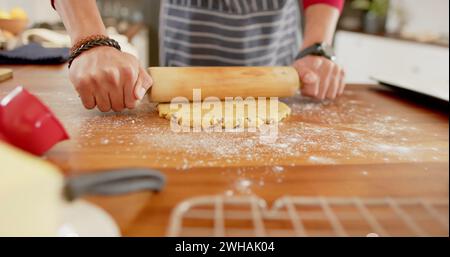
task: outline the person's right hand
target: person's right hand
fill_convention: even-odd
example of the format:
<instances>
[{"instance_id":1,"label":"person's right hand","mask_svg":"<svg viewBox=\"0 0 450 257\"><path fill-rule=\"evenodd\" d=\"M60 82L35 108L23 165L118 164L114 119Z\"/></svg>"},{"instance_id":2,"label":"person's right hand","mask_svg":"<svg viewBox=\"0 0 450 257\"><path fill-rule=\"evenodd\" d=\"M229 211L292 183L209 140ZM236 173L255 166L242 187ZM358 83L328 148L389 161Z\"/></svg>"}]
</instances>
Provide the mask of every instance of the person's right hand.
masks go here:
<instances>
[{"instance_id":1,"label":"person's right hand","mask_svg":"<svg viewBox=\"0 0 450 257\"><path fill-rule=\"evenodd\" d=\"M151 86L153 82L151 77L145 69L141 67L137 59L131 55L120 51L114 48L113 47L97 47L85 52L76 58L73 62L69 72L69 77L80 97L84 106L88 109L92 109L97 106L100 111L105 112L112 111L119 112L127 108L131 109L135 108L138 101L143 99L147 91Z\"/></svg>"}]
</instances>

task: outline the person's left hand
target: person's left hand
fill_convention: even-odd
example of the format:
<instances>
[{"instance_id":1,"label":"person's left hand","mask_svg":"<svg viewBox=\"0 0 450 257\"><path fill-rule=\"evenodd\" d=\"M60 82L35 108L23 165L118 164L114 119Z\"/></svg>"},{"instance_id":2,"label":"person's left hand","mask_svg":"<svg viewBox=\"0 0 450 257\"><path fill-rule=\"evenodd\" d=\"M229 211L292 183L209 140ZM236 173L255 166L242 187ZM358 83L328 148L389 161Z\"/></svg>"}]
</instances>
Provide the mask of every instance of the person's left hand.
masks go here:
<instances>
[{"instance_id":1,"label":"person's left hand","mask_svg":"<svg viewBox=\"0 0 450 257\"><path fill-rule=\"evenodd\" d=\"M324 57L318 56L307 56L294 62L293 66L298 72L302 86L301 91L303 95L313 97L321 100L328 99L334 99L343 94L345 87L345 72L340 66Z\"/></svg>"}]
</instances>

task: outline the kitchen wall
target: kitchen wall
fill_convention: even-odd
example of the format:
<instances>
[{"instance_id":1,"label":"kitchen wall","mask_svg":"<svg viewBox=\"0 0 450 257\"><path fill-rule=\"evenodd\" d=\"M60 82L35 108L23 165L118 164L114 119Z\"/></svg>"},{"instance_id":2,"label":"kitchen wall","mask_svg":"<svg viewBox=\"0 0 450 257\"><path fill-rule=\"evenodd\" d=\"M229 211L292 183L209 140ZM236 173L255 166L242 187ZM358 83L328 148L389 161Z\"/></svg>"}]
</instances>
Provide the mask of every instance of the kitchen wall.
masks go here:
<instances>
[{"instance_id":1,"label":"kitchen wall","mask_svg":"<svg viewBox=\"0 0 450 257\"><path fill-rule=\"evenodd\" d=\"M449 35L449 0L432 0L422 1L400 0L390 0L390 9L387 22L387 30L390 32L396 32L402 29L405 33L412 34L433 34L440 35L448 39Z\"/></svg>"},{"instance_id":2,"label":"kitchen wall","mask_svg":"<svg viewBox=\"0 0 450 257\"><path fill-rule=\"evenodd\" d=\"M448 86L449 82L449 48L445 47L407 41L403 40L393 39L359 33L340 31L336 37L336 49L338 60L346 69L348 82L355 83L371 83L375 82L370 78L378 76L404 80L413 78L418 82L422 82L427 85L432 84L443 84Z\"/></svg>"},{"instance_id":3,"label":"kitchen wall","mask_svg":"<svg viewBox=\"0 0 450 257\"><path fill-rule=\"evenodd\" d=\"M53 10L50 4L50 0L2 0L0 3L0 9L6 9L8 10L15 7L20 7L24 9L27 13L31 22L31 23L38 22L52 22L59 21L59 17L57 13Z\"/></svg>"}]
</instances>

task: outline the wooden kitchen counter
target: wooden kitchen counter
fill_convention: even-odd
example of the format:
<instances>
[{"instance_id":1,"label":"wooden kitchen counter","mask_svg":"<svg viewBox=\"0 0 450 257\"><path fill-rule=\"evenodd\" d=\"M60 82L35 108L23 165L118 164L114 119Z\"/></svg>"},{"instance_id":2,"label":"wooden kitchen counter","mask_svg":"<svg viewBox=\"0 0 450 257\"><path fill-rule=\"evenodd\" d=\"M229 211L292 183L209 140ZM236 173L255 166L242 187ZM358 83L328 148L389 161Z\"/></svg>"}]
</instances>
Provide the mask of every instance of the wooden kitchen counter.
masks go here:
<instances>
[{"instance_id":1,"label":"wooden kitchen counter","mask_svg":"<svg viewBox=\"0 0 450 257\"><path fill-rule=\"evenodd\" d=\"M14 66L14 79L0 83L0 98L20 84L44 101L58 116L70 134L71 139L59 144L46 154L45 158L59 166L69 176L104 169L123 167L149 167L158 169L167 175L168 181L166 188L158 194L140 193L117 197L91 197L88 199L105 208L116 220L125 236L165 236L171 211L177 204L191 197L207 195L257 195L270 203L281 196L415 197L448 199L449 189L449 127L448 112L429 106L429 102L418 103L418 99L410 100L387 88L373 85L350 85L343 97L334 102L316 102L298 97L286 100L293 110L293 115L280 125L278 139L272 143L263 142L257 133L172 133L168 121L159 118L153 106L148 103L142 104L137 110L116 114L85 110L67 78L66 68L62 66Z\"/></svg>"}]
</instances>

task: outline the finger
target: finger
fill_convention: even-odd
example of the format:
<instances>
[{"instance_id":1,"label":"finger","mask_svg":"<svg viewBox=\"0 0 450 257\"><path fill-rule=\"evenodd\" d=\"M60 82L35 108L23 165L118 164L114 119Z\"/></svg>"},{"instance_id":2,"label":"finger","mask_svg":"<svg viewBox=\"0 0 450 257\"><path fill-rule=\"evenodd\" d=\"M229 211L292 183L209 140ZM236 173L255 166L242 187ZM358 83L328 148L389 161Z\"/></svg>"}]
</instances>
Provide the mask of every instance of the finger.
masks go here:
<instances>
[{"instance_id":1,"label":"finger","mask_svg":"<svg viewBox=\"0 0 450 257\"><path fill-rule=\"evenodd\" d=\"M110 100L111 104L111 107L114 112L120 112L124 110L125 108L124 98L123 93L123 89L120 87L117 88L113 90L110 90L109 95Z\"/></svg>"},{"instance_id":2,"label":"finger","mask_svg":"<svg viewBox=\"0 0 450 257\"><path fill-rule=\"evenodd\" d=\"M340 83L339 95L342 95L344 92L346 86L345 79L345 74L344 70L341 70Z\"/></svg>"},{"instance_id":3,"label":"finger","mask_svg":"<svg viewBox=\"0 0 450 257\"><path fill-rule=\"evenodd\" d=\"M298 62L294 64L294 67L297 71L299 75L299 77L302 83L307 84L315 83L316 82L318 78L314 70L303 64L299 64Z\"/></svg>"},{"instance_id":4,"label":"finger","mask_svg":"<svg viewBox=\"0 0 450 257\"><path fill-rule=\"evenodd\" d=\"M302 86L301 90L303 95L310 96L316 96L318 93L318 81L319 79L317 75L313 70L309 68L304 65L301 65L295 62L294 67L296 69L299 76L301 83L302 81Z\"/></svg>"},{"instance_id":5,"label":"finger","mask_svg":"<svg viewBox=\"0 0 450 257\"><path fill-rule=\"evenodd\" d=\"M133 66L131 66L125 67L121 69L121 84L123 88L129 88L135 85L137 82L139 74L139 68L138 64L133 64Z\"/></svg>"},{"instance_id":6,"label":"finger","mask_svg":"<svg viewBox=\"0 0 450 257\"><path fill-rule=\"evenodd\" d=\"M319 91L319 77L313 72L311 71L305 74L303 81L302 79L302 93L305 95L314 97L318 95Z\"/></svg>"},{"instance_id":7,"label":"finger","mask_svg":"<svg viewBox=\"0 0 450 257\"><path fill-rule=\"evenodd\" d=\"M86 109L90 110L94 108L95 108L96 104L95 97L92 95L83 94L82 96L80 93L80 97L83 104Z\"/></svg>"},{"instance_id":8,"label":"finger","mask_svg":"<svg viewBox=\"0 0 450 257\"><path fill-rule=\"evenodd\" d=\"M317 81L315 83L311 83L307 84L304 83L301 91L303 95L313 97L317 97L319 93L319 85L320 81L318 78Z\"/></svg>"},{"instance_id":9,"label":"finger","mask_svg":"<svg viewBox=\"0 0 450 257\"><path fill-rule=\"evenodd\" d=\"M320 77L321 77L320 81L319 92L318 97L319 95L319 99L324 100L327 94L329 88L333 70L333 64L327 64L329 65L324 65L324 66L321 71Z\"/></svg>"},{"instance_id":10,"label":"finger","mask_svg":"<svg viewBox=\"0 0 450 257\"><path fill-rule=\"evenodd\" d=\"M338 65L334 65L331 77L330 78L330 85L327 94L327 98L330 99L335 99L338 93L339 87L340 73L340 69Z\"/></svg>"},{"instance_id":11,"label":"finger","mask_svg":"<svg viewBox=\"0 0 450 257\"><path fill-rule=\"evenodd\" d=\"M139 76L143 77L142 78L142 83L138 84L137 82L135 85L134 91L136 99L141 100L143 99L145 95L152 85L153 84L153 80L152 79L148 73L144 68L140 67L139 72Z\"/></svg>"},{"instance_id":12,"label":"finger","mask_svg":"<svg viewBox=\"0 0 450 257\"><path fill-rule=\"evenodd\" d=\"M128 109L133 109L135 108L137 104L137 100L134 93L134 88L138 85L142 84L143 82L143 78L139 73L138 78L135 84L129 83L124 84L123 87L123 93L125 105Z\"/></svg>"},{"instance_id":13,"label":"finger","mask_svg":"<svg viewBox=\"0 0 450 257\"><path fill-rule=\"evenodd\" d=\"M97 104L98 109L103 112L108 112L111 110L111 106L110 99L108 93L104 92L99 92L95 95L95 99Z\"/></svg>"},{"instance_id":14,"label":"finger","mask_svg":"<svg viewBox=\"0 0 450 257\"><path fill-rule=\"evenodd\" d=\"M117 69L106 69L104 72L104 79L103 83L106 82L108 83L107 88L108 93L110 102L111 103L111 107L113 111L118 112L122 111L125 107L124 102L123 91L120 78L120 71Z\"/></svg>"},{"instance_id":15,"label":"finger","mask_svg":"<svg viewBox=\"0 0 450 257\"><path fill-rule=\"evenodd\" d=\"M91 109L95 108L96 104L94 96L93 97L92 92L90 89L89 85L84 82L85 81L80 81L75 87L83 104L85 108L90 110Z\"/></svg>"}]
</instances>

